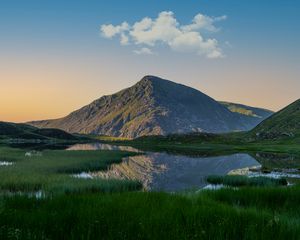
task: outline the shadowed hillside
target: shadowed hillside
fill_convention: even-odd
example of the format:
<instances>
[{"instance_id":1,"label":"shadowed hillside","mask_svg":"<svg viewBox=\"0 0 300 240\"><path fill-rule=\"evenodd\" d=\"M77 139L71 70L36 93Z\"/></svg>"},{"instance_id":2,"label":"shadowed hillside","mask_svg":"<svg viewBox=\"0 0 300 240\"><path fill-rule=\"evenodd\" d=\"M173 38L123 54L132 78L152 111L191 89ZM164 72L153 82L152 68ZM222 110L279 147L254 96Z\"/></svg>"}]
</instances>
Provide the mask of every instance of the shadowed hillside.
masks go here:
<instances>
[{"instance_id":1,"label":"shadowed hillside","mask_svg":"<svg viewBox=\"0 0 300 240\"><path fill-rule=\"evenodd\" d=\"M5 122L0 122L0 138L22 139L37 139L41 140L56 139L71 140L75 140L78 138L77 137L62 130L58 129L39 129L35 127L25 124L20 124Z\"/></svg>"},{"instance_id":2,"label":"shadowed hillside","mask_svg":"<svg viewBox=\"0 0 300 240\"><path fill-rule=\"evenodd\" d=\"M220 103L226 107L232 112L239 114L240 117L244 124L248 124L248 129L250 129L254 127L260 123L262 121L267 118L271 116L274 112L271 111L266 109L253 107L248 106L241 104L234 103L228 102L222 102L222 101L218 103Z\"/></svg>"},{"instance_id":3,"label":"shadowed hillside","mask_svg":"<svg viewBox=\"0 0 300 240\"><path fill-rule=\"evenodd\" d=\"M270 139L284 137L292 137L300 135L300 98L298 100L289 105L273 115L262 122L256 127L250 133L261 139Z\"/></svg>"}]
</instances>

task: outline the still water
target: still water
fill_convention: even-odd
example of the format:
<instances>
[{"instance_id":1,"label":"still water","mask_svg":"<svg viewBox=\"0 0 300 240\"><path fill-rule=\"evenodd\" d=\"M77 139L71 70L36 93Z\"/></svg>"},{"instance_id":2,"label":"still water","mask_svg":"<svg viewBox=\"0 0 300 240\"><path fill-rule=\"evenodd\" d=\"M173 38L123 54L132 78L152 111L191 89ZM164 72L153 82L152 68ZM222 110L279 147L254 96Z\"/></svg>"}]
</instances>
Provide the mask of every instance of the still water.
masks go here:
<instances>
[{"instance_id":1,"label":"still water","mask_svg":"<svg viewBox=\"0 0 300 240\"><path fill-rule=\"evenodd\" d=\"M123 159L122 163L113 165L106 171L90 173L83 173L82 176L86 176L97 177L108 178L131 179L135 179L141 181L145 189L151 191L166 191L170 192L202 188L207 186L206 177L210 175L225 175L234 170L248 168L253 168L260 167L260 164L254 158L247 154L235 154L223 156L209 157L192 157L179 155L175 155L161 152L142 152L135 148L122 146L116 146L105 144L95 143L97 144L76 144L66 149L69 150L116 150L140 152L140 155L126 158Z\"/></svg>"}]
</instances>

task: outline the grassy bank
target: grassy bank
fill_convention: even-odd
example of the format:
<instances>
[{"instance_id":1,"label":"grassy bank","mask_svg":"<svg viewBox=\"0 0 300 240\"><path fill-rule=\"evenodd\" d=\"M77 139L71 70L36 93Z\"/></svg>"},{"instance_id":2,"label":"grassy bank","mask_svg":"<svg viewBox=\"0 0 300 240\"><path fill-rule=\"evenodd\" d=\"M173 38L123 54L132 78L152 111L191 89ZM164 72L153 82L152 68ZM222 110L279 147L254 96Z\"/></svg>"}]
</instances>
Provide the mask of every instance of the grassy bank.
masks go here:
<instances>
[{"instance_id":1,"label":"grassy bank","mask_svg":"<svg viewBox=\"0 0 300 240\"><path fill-rule=\"evenodd\" d=\"M101 142L124 145L128 145L139 148L143 150L162 151L186 154L220 154L240 152L270 152L298 154L300 155L300 150L299 146L300 142L300 136L296 136L292 138L286 138L267 140L258 140L251 138L247 132L236 132L238 133L220 134L201 133L193 134L176 134L165 136L150 136L142 137L130 140L119 138L113 138L113 140L107 137L98 136L96 139Z\"/></svg>"},{"instance_id":2,"label":"grassy bank","mask_svg":"<svg viewBox=\"0 0 300 240\"><path fill-rule=\"evenodd\" d=\"M14 239L298 239L300 232L300 213L297 209L300 203L300 188L244 188L240 190L222 189L224 190L202 192L201 194L179 195L160 193L129 193L107 194L62 195L47 199L38 199L25 197L1 198L0 203L0 238L5 239L9 238Z\"/></svg>"},{"instance_id":3,"label":"grassy bank","mask_svg":"<svg viewBox=\"0 0 300 240\"><path fill-rule=\"evenodd\" d=\"M35 155L30 156L26 156L26 151L18 149L14 149L6 147L0 147L0 161L11 162L14 164L10 166L0 167L0 191L5 192L31 192L41 190L48 193L53 193L62 192L66 193L77 192L104 192L121 191L138 189L142 186L139 183L131 181L92 179L81 179L70 176L76 173L105 170L112 164L121 162L123 157L131 156L133 153L114 151L59 151L47 150Z\"/></svg>"}]
</instances>

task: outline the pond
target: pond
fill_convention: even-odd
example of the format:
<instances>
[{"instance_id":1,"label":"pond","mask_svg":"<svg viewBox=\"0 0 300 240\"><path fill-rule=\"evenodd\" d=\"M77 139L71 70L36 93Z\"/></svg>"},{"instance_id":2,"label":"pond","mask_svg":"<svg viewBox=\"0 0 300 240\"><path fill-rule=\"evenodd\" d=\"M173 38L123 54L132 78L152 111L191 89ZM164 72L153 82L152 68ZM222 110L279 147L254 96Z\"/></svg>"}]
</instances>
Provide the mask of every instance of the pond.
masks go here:
<instances>
[{"instance_id":1,"label":"pond","mask_svg":"<svg viewBox=\"0 0 300 240\"><path fill-rule=\"evenodd\" d=\"M126 158L123 159L122 163L113 165L106 171L90 173L82 173L83 178L87 176L95 177L127 179L135 179L141 181L145 189L151 191L164 191L171 192L204 188L207 184L206 177L210 175L225 175L234 170L239 169L260 167L260 163L254 158L247 154L235 154L223 156L203 157L192 157L180 155L175 155L162 152L145 152L140 155ZM138 150L131 147L118 146L96 143L98 144L77 144L66 149L69 150L123 150L137 152L141 152ZM81 177L79 175L75 177Z\"/></svg>"},{"instance_id":2,"label":"pond","mask_svg":"<svg viewBox=\"0 0 300 240\"><path fill-rule=\"evenodd\" d=\"M83 172L71 175L73 177L87 179L95 178L120 179L131 179L140 181L143 185L145 190L150 191L165 191L170 192L196 190L210 187L206 180L207 176L212 175L225 175L229 174L238 175L247 175L250 177L264 176L274 178L300 178L300 156L284 153L259 152L226 154L222 155L218 152L205 152L197 153L193 152L180 154L167 152L143 151L133 147L127 146L120 146L98 143L88 143L88 144L58 145L45 144L33 145L17 145L13 147L24 148L30 153L37 153L42 154L45 149L55 149L71 151L84 150L108 150L113 151L117 150L134 152L138 155L122 159L121 163L111 165L106 171L90 172ZM0 167L2 168L14 163L5 162L5 159L0 160Z\"/></svg>"}]
</instances>

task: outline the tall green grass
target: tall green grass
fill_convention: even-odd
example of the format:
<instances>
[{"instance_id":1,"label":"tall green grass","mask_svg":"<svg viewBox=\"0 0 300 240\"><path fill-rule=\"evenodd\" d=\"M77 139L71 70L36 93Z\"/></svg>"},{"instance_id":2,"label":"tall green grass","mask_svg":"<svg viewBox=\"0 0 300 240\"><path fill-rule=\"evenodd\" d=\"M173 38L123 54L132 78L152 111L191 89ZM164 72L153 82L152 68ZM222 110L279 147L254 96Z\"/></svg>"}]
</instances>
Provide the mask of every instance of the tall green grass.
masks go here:
<instances>
[{"instance_id":1,"label":"tall green grass","mask_svg":"<svg viewBox=\"0 0 300 240\"><path fill-rule=\"evenodd\" d=\"M132 153L117 151L54 151L48 150L43 152L41 156L25 157L25 151L17 149L5 148L0 148L1 158L15 163L11 166L0 167L0 192L30 192L42 190L49 193L62 192L66 193L75 192L107 192L118 191L135 190L141 188L141 184L135 181L109 180L101 179L97 178L93 179L80 179L70 176L76 173L102 170L106 170L111 164L121 162L123 157L132 155Z\"/></svg>"},{"instance_id":2,"label":"tall green grass","mask_svg":"<svg viewBox=\"0 0 300 240\"><path fill-rule=\"evenodd\" d=\"M246 176L231 175L221 176L212 175L207 177L207 182L213 184L222 184L228 186L238 187L247 186L259 186L263 187L278 186L283 186L287 185L287 180L283 178L277 179L270 178L266 177L256 177L250 178Z\"/></svg>"},{"instance_id":3,"label":"tall green grass","mask_svg":"<svg viewBox=\"0 0 300 240\"><path fill-rule=\"evenodd\" d=\"M59 195L51 198L39 199L22 197L4 198L0 199L0 239L136 239L245 239L299 239L300 229L300 213L298 209L300 196L299 189L290 190L278 188L270 188L265 195L261 189L250 188L246 190L235 190L225 189L218 191L206 191L196 195L184 195L160 193L131 193L64 195ZM271 198L279 195L278 199Z\"/></svg>"},{"instance_id":4,"label":"tall green grass","mask_svg":"<svg viewBox=\"0 0 300 240\"><path fill-rule=\"evenodd\" d=\"M90 179L77 179L70 176L75 173L102 170L106 169L110 164L120 162L122 158L134 154L125 152L113 151L44 151L42 155L26 158L23 150L0 147L0 156L16 164L0 168L0 192L32 192L41 190L47 194L39 199L30 196L0 195L0 239L130 239L258 239L299 239L300 233L300 186L276 188L283 182L269 182L266 178L250 179L244 177L232 178L232 176L220 178L214 177L211 181L244 187L237 189L228 188L215 191L202 191L198 194L177 194L134 192L127 191L140 189L141 185L137 182L114 180Z\"/></svg>"}]
</instances>

